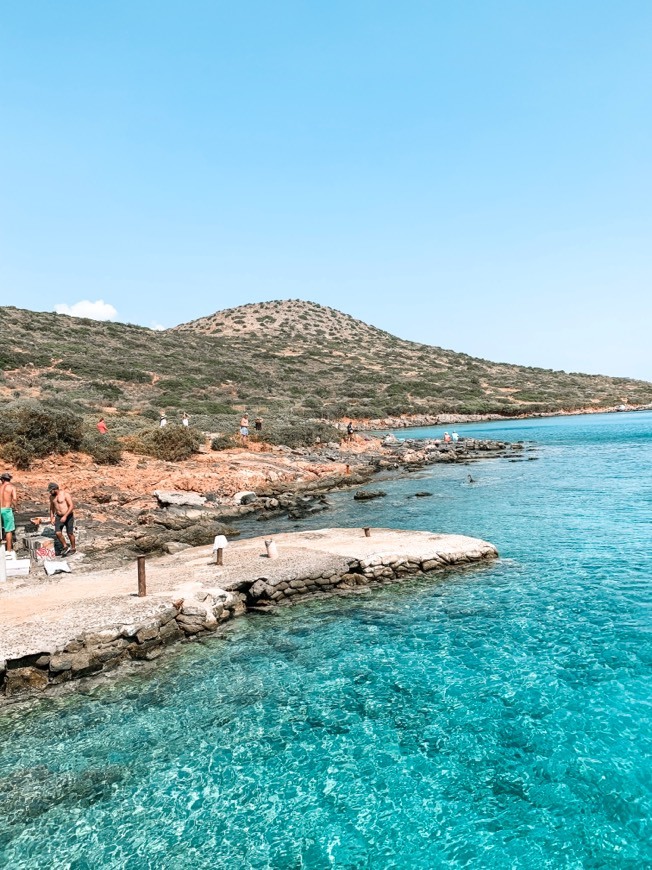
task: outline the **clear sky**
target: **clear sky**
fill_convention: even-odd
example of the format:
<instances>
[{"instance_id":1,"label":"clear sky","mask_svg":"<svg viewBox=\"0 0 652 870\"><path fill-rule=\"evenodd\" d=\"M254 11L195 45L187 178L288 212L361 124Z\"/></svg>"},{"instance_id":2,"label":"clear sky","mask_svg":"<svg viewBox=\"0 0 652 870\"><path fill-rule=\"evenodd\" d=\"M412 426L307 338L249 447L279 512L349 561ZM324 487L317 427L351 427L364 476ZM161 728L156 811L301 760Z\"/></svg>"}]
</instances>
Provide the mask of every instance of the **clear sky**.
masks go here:
<instances>
[{"instance_id":1,"label":"clear sky","mask_svg":"<svg viewBox=\"0 0 652 870\"><path fill-rule=\"evenodd\" d=\"M299 297L332 306L399 335L495 360L652 379L652 4L647 0L548 0L544 2L460 0L339 0L294 2L261 0L23 0L1 4L0 17L0 303L44 311L90 301L100 316L165 328L239 303Z\"/></svg>"}]
</instances>

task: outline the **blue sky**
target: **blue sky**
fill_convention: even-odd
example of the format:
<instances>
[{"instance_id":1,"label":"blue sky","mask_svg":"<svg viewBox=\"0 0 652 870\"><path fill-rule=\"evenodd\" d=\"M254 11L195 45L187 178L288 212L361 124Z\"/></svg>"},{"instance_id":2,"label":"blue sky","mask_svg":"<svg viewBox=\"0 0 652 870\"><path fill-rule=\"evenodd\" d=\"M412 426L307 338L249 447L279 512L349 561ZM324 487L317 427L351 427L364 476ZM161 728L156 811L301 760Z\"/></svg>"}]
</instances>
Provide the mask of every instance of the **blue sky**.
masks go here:
<instances>
[{"instance_id":1,"label":"blue sky","mask_svg":"<svg viewBox=\"0 0 652 870\"><path fill-rule=\"evenodd\" d=\"M304 298L332 306L405 337L494 360L652 379L649 333L652 320L652 4L635 0L546 3L412 0L265 2L202 0L113 0L108 4L75 0L25 0L0 10L0 74L3 127L0 150L0 303L41 310L103 300L119 320L166 327L239 304L275 298Z\"/></svg>"}]
</instances>

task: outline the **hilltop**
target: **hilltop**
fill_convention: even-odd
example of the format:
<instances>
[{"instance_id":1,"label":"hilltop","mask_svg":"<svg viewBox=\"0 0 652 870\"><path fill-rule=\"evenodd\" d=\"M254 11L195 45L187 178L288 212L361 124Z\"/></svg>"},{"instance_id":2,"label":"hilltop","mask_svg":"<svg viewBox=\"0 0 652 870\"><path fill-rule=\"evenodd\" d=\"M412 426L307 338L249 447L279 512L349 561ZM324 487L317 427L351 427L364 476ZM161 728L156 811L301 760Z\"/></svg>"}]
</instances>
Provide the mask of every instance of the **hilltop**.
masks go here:
<instances>
[{"instance_id":1,"label":"hilltop","mask_svg":"<svg viewBox=\"0 0 652 870\"><path fill-rule=\"evenodd\" d=\"M490 362L461 353L403 340L340 312L309 302L290 300L247 305L222 311L162 332L128 324L103 322L8 307L0 308L0 398L5 402L36 400L54 403L88 417L111 413L113 432L130 431L157 417L162 408L174 419L186 410L204 430L234 429L236 416L245 408L270 420L291 418L372 419L401 414L480 413L521 414L652 403L652 384L637 380L572 373Z\"/></svg>"}]
</instances>

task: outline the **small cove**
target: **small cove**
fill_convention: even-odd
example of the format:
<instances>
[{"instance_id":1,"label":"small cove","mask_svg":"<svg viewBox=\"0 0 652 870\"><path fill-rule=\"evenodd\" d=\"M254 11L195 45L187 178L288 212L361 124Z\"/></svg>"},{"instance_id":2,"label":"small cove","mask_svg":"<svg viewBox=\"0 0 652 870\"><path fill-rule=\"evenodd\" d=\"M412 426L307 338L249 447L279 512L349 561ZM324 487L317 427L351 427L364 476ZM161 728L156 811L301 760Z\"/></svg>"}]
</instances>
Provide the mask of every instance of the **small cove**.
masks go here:
<instances>
[{"instance_id":1,"label":"small cove","mask_svg":"<svg viewBox=\"0 0 652 870\"><path fill-rule=\"evenodd\" d=\"M492 460L467 466L434 466L416 475L383 481L386 499L354 503L350 491L329 496L333 510L300 523L301 528L346 524L430 529L479 536L496 544L503 558L495 565L380 589L366 595L311 602L283 611L279 617L249 617L228 625L225 635L190 645L164 661L65 696L4 710L0 719L0 863L13 867L274 867L429 868L435 866L533 867L638 866L651 862L650 582L652 568L652 414L647 412L504 422L457 427L460 434L537 442L537 461ZM440 428L396 433L401 437L442 436ZM295 526L251 523L253 535ZM410 497L423 489L433 493L429 498Z\"/></svg>"}]
</instances>

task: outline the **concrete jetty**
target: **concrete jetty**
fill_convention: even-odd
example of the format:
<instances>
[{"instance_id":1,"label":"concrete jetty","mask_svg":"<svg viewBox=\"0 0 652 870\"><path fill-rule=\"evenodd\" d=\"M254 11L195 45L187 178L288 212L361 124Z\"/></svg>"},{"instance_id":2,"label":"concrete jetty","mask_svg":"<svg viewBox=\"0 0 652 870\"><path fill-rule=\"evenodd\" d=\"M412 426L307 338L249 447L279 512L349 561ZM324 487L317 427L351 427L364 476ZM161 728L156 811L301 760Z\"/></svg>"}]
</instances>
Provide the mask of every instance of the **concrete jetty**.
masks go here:
<instances>
[{"instance_id":1,"label":"concrete jetty","mask_svg":"<svg viewBox=\"0 0 652 870\"><path fill-rule=\"evenodd\" d=\"M8 697L40 691L56 684L114 668L127 659L157 659L167 644L216 631L223 622L251 610L266 611L325 594L344 594L358 589L493 559L499 555L491 543L465 536L385 529L344 529L326 529L274 535L278 558L268 558L264 537L231 542L224 551L224 565L218 565L211 547L192 548L177 554L146 562L147 597L137 597L137 568L84 572L82 563L72 573L47 578L40 573L8 581L0 589L0 693Z\"/></svg>"}]
</instances>

